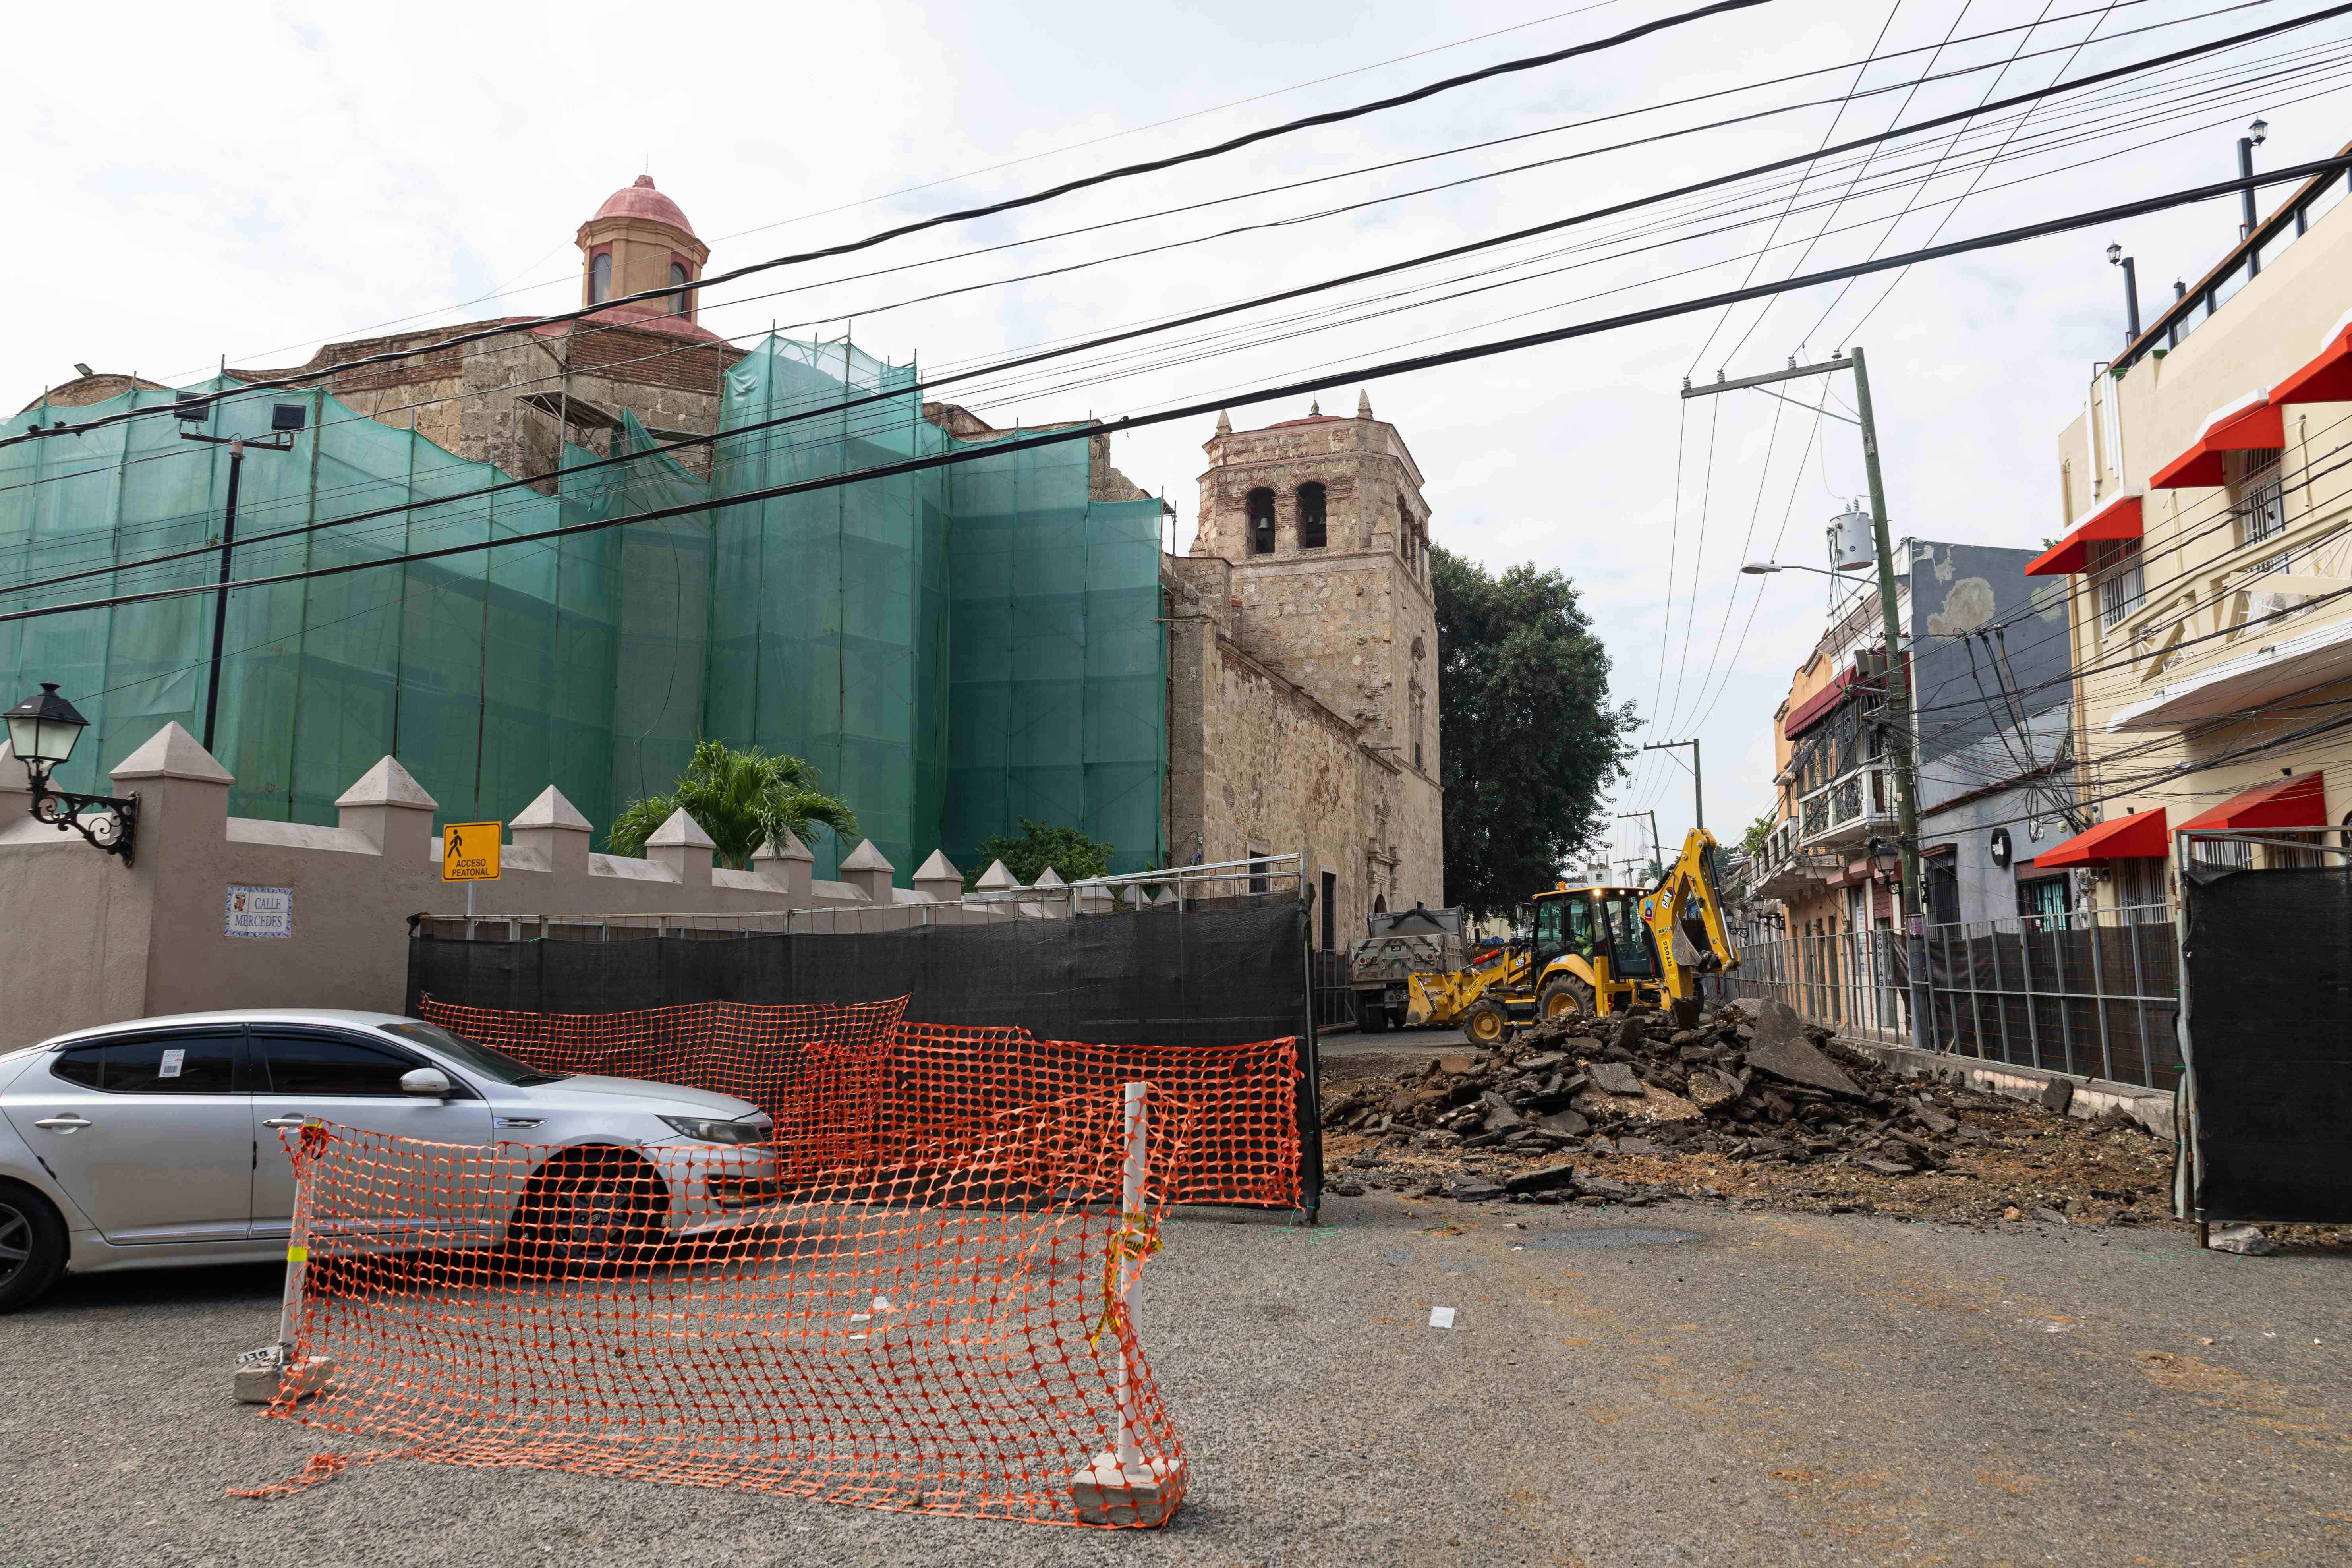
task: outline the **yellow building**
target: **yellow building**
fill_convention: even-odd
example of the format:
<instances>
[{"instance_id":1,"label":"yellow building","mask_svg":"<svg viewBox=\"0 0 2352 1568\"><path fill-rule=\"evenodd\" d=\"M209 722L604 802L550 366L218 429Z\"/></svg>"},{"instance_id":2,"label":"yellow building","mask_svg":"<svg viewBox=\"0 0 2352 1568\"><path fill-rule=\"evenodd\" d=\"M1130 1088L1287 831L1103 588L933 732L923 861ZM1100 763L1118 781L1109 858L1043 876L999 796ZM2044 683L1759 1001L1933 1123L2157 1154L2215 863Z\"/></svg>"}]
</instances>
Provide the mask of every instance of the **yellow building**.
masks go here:
<instances>
[{"instance_id":1,"label":"yellow building","mask_svg":"<svg viewBox=\"0 0 2352 1568\"><path fill-rule=\"evenodd\" d=\"M2084 410L2061 435L2058 479L2067 531L2027 570L2067 580L2075 612L2060 624L2072 641L2078 790L2097 825L2038 852L2034 867L2081 874L2081 904L2160 918L2178 890L2172 834L2189 827L2263 828L2274 836L2352 822L2352 215L2338 210L2347 184L2340 173L2302 185L2088 381ZM2248 865L2316 861L2306 850L2229 844L2210 850Z\"/></svg>"}]
</instances>

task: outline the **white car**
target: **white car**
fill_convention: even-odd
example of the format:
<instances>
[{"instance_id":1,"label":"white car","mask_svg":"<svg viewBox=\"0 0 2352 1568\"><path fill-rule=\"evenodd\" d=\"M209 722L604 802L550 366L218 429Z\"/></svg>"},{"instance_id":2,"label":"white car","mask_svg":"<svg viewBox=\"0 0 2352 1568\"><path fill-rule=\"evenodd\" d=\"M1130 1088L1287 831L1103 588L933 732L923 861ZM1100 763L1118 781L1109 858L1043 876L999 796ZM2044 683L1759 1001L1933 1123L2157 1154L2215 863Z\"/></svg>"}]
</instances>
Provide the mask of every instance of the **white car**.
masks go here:
<instances>
[{"instance_id":1,"label":"white car","mask_svg":"<svg viewBox=\"0 0 2352 1568\"><path fill-rule=\"evenodd\" d=\"M475 1183L408 1184L433 1197L362 1222L379 1246L515 1245L537 1266L602 1272L677 1236L726 1228L732 1215L775 1202L779 1176L771 1118L750 1101L677 1085L599 1076L543 1073L494 1049L406 1016L362 1012L252 1009L143 1019L76 1032L0 1055L0 1312L24 1306L64 1272L282 1259L291 1223L295 1181L280 1132L314 1120L446 1145L534 1145L526 1156L446 1163Z\"/></svg>"}]
</instances>

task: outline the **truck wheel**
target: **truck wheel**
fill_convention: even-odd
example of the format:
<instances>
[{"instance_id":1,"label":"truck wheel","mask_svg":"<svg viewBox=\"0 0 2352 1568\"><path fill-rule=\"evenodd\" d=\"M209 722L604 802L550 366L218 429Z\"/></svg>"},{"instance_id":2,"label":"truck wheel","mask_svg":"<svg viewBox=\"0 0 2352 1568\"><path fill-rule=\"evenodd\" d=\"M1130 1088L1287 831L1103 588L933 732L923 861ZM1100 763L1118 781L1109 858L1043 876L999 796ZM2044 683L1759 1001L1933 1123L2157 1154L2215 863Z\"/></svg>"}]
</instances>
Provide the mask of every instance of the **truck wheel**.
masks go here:
<instances>
[{"instance_id":1,"label":"truck wheel","mask_svg":"<svg viewBox=\"0 0 2352 1568\"><path fill-rule=\"evenodd\" d=\"M1545 984L1538 996L1537 1013L1538 1019L1549 1020L1575 1016L1592 1017L1595 1014L1595 1003L1591 986L1571 973L1556 976Z\"/></svg>"},{"instance_id":2,"label":"truck wheel","mask_svg":"<svg viewBox=\"0 0 2352 1568\"><path fill-rule=\"evenodd\" d=\"M11 1182L0 1182L0 1313L14 1311L37 1299L53 1285L67 1261L68 1240L64 1224L55 1208L34 1189Z\"/></svg>"},{"instance_id":3,"label":"truck wheel","mask_svg":"<svg viewBox=\"0 0 2352 1568\"><path fill-rule=\"evenodd\" d=\"M1501 1044L1508 1030L1508 1020L1504 1009L1493 1002L1483 1000L1473 1005L1463 1016L1461 1026L1465 1037L1470 1042L1482 1047L1491 1047Z\"/></svg>"},{"instance_id":4,"label":"truck wheel","mask_svg":"<svg viewBox=\"0 0 2352 1568\"><path fill-rule=\"evenodd\" d=\"M1389 1026L1390 1020L1388 1011L1383 1004L1360 1000L1358 1006L1360 1029L1365 1033L1377 1033L1384 1031Z\"/></svg>"}]
</instances>

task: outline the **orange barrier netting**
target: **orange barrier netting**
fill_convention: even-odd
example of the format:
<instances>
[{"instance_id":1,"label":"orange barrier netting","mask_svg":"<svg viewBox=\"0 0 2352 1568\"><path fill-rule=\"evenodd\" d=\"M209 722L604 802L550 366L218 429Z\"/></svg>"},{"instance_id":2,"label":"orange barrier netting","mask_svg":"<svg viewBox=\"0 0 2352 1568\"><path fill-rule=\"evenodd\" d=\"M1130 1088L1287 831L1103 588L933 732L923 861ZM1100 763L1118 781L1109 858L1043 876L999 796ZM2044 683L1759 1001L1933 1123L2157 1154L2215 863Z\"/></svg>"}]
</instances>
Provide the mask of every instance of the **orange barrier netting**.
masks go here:
<instances>
[{"instance_id":1,"label":"orange barrier netting","mask_svg":"<svg viewBox=\"0 0 2352 1568\"><path fill-rule=\"evenodd\" d=\"M968 1154L959 1141L997 1114L1078 1096L1111 1094L1125 1081L1146 1080L1192 1111L1185 1161L1172 1175L1170 1201L1299 1207L1303 1203L1297 1040L1289 1037L1234 1047L1157 1047L1037 1040L1022 1028L902 1023L907 999L845 1005L763 1005L714 1002L609 1015L532 1014L449 1005L425 996L416 1010L426 1021L509 1052L543 1071L600 1071L674 1082L752 1100L774 1119L786 1183L810 1182L841 1167L919 1166Z\"/></svg>"},{"instance_id":2,"label":"orange barrier netting","mask_svg":"<svg viewBox=\"0 0 2352 1568\"><path fill-rule=\"evenodd\" d=\"M234 1495L264 1498L299 1490L353 1463L396 1458L485 1467L514 1466L796 1495L877 1508L1059 1523L1158 1525L1181 1503L1187 1479L1183 1446L1159 1399L1125 1302L1128 1288L1159 1243L1158 1216L1190 1114L1152 1088L1146 1131L1130 1136L1118 1093L1085 1096L992 1116L955 1135L968 1160L927 1170L848 1170L781 1205L745 1206L776 1181L775 1148L677 1142L624 1149L446 1145L313 1123L299 1137L286 1373L268 1414L373 1444L358 1456L319 1455L296 1478Z\"/></svg>"}]
</instances>

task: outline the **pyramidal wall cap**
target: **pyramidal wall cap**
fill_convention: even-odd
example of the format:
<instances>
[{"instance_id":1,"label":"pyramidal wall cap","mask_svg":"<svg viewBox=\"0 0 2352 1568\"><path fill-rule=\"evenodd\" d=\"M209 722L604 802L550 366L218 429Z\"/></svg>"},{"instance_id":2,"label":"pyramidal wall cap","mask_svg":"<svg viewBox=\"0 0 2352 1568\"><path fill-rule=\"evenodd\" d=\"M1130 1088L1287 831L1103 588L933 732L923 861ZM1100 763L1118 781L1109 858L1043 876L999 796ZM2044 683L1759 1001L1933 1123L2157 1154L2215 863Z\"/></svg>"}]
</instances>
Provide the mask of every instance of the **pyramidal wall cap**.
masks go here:
<instances>
[{"instance_id":1,"label":"pyramidal wall cap","mask_svg":"<svg viewBox=\"0 0 2352 1568\"><path fill-rule=\"evenodd\" d=\"M384 756L335 801L337 807L400 806L428 810L437 810L437 803L392 755Z\"/></svg>"},{"instance_id":2,"label":"pyramidal wall cap","mask_svg":"<svg viewBox=\"0 0 2352 1568\"><path fill-rule=\"evenodd\" d=\"M998 890L1017 889L1021 886L1001 859L994 859L977 879L976 888L980 890Z\"/></svg>"},{"instance_id":3,"label":"pyramidal wall cap","mask_svg":"<svg viewBox=\"0 0 2352 1568\"><path fill-rule=\"evenodd\" d=\"M753 853L753 860L768 859L813 862L814 856L788 828L783 834L782 847L772 844L763 846Z\"/></svg>"},{"instance_id":4,"label":"pyramidal wall cap","mask_svg":"<svg viewBox=\"0 0 2352 1568\"><path fill-rule=\"evenodd\" d=\"M709 849L715 848L715 843L684 808L680 806L646 840L646 848L681 847Z\"/></svg>"},{"instance_id":5,"label":"pyramidal wall cap","mask_svg":"<svg viewBox=\"0 0 2352 1568\"><path fill-rule=\"evenodd\" d=\"M947 859L942 850L935 849L914 875L918 882L952 879L961 882L961 873Z\"/></svg>"},{"instance_id":6,"label":"pyramidal wall cap","mask_svg":"<svg viewBox=\"0 0 2352 1568\"><path fill-rule=\"evenodd\" d=\"M556 787L550 785L511 821L512 829L557 829L582 832L593 831L591 823Z\"/></svg>"},{"instance_id":7,"label":"pyramidal wall cap","mask_svg":"<svg viewBox=\"0 0 2352 1568\"><path fill-rule=\"evenodd\" d=\"M234 776L183 727L175 721L169 722L110 771L113 779L178 778L223 784L234 784Z\"/></svg>"},{"instance_id":8,"label":"pyramidal wall cap","mask_svg":"<svg viewBox=\"0 0 2352 1568\"><path fill-rule=\"evenodd\" d=\"M1053 868L1048 865L1031 886L1041 888L1061 888L1068 885Z\"/></svg>"},{"instance_id":9,"label":"pyramidal wall cap","mask_svg":"<svg viewBox=\"0 0 2352 1568\"><path fill-rule=\"evenodd\" d=\"M890 871L896 869L881 853L871 839L867 838L862 841L856 849L840 863L841 871Z\"/></svg>"}]
</instances>

